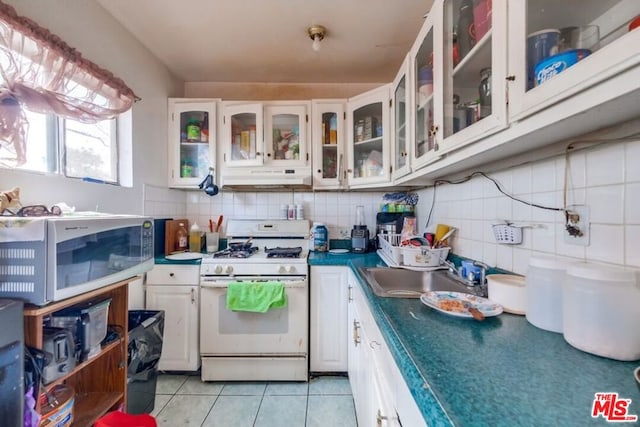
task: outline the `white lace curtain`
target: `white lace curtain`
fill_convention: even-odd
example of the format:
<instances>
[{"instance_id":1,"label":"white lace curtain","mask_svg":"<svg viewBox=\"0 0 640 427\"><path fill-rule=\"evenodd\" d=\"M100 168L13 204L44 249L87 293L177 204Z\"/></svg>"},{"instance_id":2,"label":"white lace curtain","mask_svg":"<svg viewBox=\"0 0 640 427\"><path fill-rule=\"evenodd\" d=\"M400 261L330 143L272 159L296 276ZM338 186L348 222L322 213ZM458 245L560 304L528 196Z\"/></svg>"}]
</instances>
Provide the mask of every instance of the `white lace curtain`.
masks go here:
<instances>
[{"instance_id":1,"label":"white lace curtain","mask_svg":"<svg viewBox=\"0 0 640 427\"><path fill-rule=\"evenodd\" d=\"M129 109L138 98L126 84L111 73L88 60L58 37L28 18L17 15L14 8L0 1L0 143L15 154L14 165L23 164L26 160L26 134L28 125L22 108L39 113L51 113L70 119L91 123L113 118Z\"/></svg>"}]
</instances>

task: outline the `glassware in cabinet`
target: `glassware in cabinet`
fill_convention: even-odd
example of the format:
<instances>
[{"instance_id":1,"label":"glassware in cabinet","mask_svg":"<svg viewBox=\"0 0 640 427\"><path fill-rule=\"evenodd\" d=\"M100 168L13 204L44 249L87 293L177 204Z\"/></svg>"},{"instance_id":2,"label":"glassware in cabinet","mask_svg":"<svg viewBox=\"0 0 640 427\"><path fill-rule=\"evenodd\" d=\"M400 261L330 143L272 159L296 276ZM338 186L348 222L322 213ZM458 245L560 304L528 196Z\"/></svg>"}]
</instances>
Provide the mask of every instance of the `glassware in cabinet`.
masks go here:
<instances>
[{"instance_id":1,"label":"glassware in cabinet","mask_svg":"<svg viewBox=\"0 0 640 427\"><path fill-rule=\"evenodd\" d=\"M314 149L312 158L313 164L313 181L314 188L344 188L345 184L344 163L345 146L344 141L344 125L345 115L344 110L345 100L312 100L312 145Z\"/></svg>"},{"instance_id":2,"label":"glassware in cabinet","mask_svg":"<svg viewBox=\"0 0 640 427\"><path fill-rule=\"evenodd\" d=\"M390 181L389 153L389 138L385 129L389 123L389 98L390 84L349 99L348 131L349 139L349 185L370 184Z\"/></svg>"},{"instance_id":3,"label":"glassware in cabinet","mask_svg":"<svg viewBox=\"0 0 640 427\"><path fill-rule=\"evenodd\" d=\"M579 7L563 2L554 2L550 0L529 0L509 5L509 112L511 120L519 120L588 89L596 91L584 104L587 109L620 96L615 89L599 93L597 88L606 82L610 83L623 72L638 66L640 62L636 47L640 42L640 33L629 30L629 24L634 17L640 15L640 2L633 0L611 0L607 1L587 0L581 2ZM620 83L628 93L638 87L634 84Z\"/></svg>"},{"instance_id":4,"label":"glassware in cabinet","mask_svg":"<svg viewBox=\"0 0 640 427\"><path fill-rule=\"evenodd\" d=\"M208 174L210 167L215 167L215 134L216 100L169 99L170 122L169 127L169 180L170 186L187 188L194 187Z\"/></svg>"},{"instance_id":5,"label":"glassware in cabinet","mask_svg":"<svg viewBox=\"0 0 640 427\"><path fill-rule=\"evenodd\" d=\"M408 174L411 170L411 165L410 146L412 133L410 117L410 94L409 90L410 78L410 64L411 56L407 55L396 76L392 85L392 109L391 124L392 134L393 174L393 178L396 179Z\"/></svg>"}]
</instances>

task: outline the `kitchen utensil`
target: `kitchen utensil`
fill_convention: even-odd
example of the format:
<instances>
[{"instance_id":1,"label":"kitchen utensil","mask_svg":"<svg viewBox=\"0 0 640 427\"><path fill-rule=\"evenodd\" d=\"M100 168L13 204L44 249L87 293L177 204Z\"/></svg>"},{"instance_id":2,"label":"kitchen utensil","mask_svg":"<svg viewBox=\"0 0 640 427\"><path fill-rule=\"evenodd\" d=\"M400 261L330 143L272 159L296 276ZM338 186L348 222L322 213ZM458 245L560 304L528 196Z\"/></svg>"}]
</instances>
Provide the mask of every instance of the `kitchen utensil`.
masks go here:
<instances>
[{"instance_id":1,"label":"kitchen utensil","mask_svg":"<svg viewBox=\"0 0 640 427\"><path fill-rule=\"evenodd\" d=\"M437 224L436 227L434 239L434 243L437 242L442 239L442 238L450 229L451 228L447 225L441 224Z\"/></svg>"},{"instance_id":2,"label":"kitchen utensil","mask_svg":"<svg viewBox=\"0 0 640 427\"><path fill-rule=\"evenodd\" d=\"M488 298L502 305L505 312L521 315L526 314L526 280L524 276L501 274L492 274L486 276L488 289Z\"/></svg>"},{"instance_id":3,"label":"kitchen utensil","mask_svg":"<svg viewBox=\"0 0 640 427\"><path fill-rule=\"evenodd\" d=\"M439 239L436 238L436 241L434 245L437 248L442 246L446 240L454 234L457 229L458 228L452 227L450 227L448 231Z\"/></svg>"},{"instance_id":4,"label":"kitchen utensil","mask_svg":"<svg viewBox=\"0 0 640 427\"><path fill-rule=\"evenodd\" d=\"M223 219L223 215L220 215L217 222L216 227L216 232L220 232L221 231L221 227Z\"/></svg>"},{"instance_id":5,"label":"kitchen utensil","mask_svg":"<svg viewBox=\"0 0 640 427\"><path fill-rule=\"evenodd\" d=\"M213 220L211 219L208 220L209 224L209 232L211 232L218 231L213 229Z\"/></svg>"}]
</instances>

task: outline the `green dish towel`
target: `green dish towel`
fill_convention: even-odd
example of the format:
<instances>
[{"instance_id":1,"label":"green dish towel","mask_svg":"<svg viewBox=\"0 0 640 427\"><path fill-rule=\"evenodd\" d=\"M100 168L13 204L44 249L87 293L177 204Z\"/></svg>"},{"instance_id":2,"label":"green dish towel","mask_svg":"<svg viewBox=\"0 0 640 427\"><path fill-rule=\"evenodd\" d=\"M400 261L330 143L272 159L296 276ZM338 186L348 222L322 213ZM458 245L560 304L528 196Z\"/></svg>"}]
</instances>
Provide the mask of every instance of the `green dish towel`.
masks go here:
<instances>
[{"instance_id":1,"label":"green dish towel","mask_svg":"<svg viewBox=\"0 0 640 427\"><path fill-rule=\"evenodd\" d=\"M232 282L228 283L227 296L226 300L227 308L233 311L245 311L261 313L265 313L271 308L281 308L286 306L287 300L283 281L266 281L264 282Z\"/></svg>"}]
</instances>

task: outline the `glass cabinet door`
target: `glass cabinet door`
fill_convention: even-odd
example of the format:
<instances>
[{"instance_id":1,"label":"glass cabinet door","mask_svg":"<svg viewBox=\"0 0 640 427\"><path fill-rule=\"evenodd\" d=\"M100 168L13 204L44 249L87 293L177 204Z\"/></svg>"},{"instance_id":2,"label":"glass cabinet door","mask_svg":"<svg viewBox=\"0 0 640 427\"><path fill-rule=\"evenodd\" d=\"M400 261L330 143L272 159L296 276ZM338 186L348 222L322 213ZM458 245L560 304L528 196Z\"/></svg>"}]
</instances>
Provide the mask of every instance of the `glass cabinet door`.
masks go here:
<instances>
[{"instance_id":1,"label":"glass cabinet door","mask_svg":"<svg viewBox=\"0 0 640 427\"><path fill-rule=\"evenodd\" d=\"M262 107L260 104L250 105L231 105L225 107L225 125L228 150L225 153L225 162L229 165L260 165L263 161L263 154L262 150L263 144Z\"/></svg>"},{"instance_id":2,"label":"glass cabinet door","mask_svg":"<svg viewBox=\"0 0 640 427\"><path fill-rule=\"evenodd\" d=\"M306 138L306 108L303 106L265 106L265 138L266 154L265 163L270 163L284 165L303 165L307 163L308 159L306 148L307 147Z\"/></svg>"},{"instance_id":3,"label":"glass cabinet door","mask_svg":"<svg viewBox=\"0 0 640 427\"><path fill-rule=\"evenodd\" d=\"M394 178L399 178L409 173L411 165L409 153L409 145L412 133L410 128L409 119L409 96L408 89L409 69L410 56L407 55L392 86L393 90L392 99L393 113L392 117L393 147L393 174Z\"/></svg>"},{"instance_id":4,"label":"glass cabinet door","mask_svg":"<svg viewBox=\"0 0 640 427\"><path fill-rule=\"evenodd\" d=\"M434 32L433 27L429 22L425 22L426 31L413 59L413 81L415 109L414 114L414 130L415 134L413 152L414 166L419 167L438 157L434 154L438 148L434 120L435 113L434 102Z\"/></svg>"},{"instance_id":5,"label":"glass cabinet door","mask_svg":"<svg viewBox=\"0 0 640 427\"><path fill-rule=\"evenodd\" d=\"M443 136L446 138L485 118L492 113L491 90L492 18L490 0L445 0L444 9L444 75L445 79L444 90L444 123Z\"/></svg>"},{"instance_id":6,"label":"glass cabinet door","mask_svg":"<svg viewBox=\"0 0 640 427\"><path fill-rule=\"evenodd\" d=\"M391 83L352 98L348 102L347 126L348 146L348 166L349 187L366 186L371 184L386 183L391 181L390 144L389 130L391 109L390 102Z\"/></svg>"},{"instance_id":7,"label":"glass cabinet door","mask_svg":"<svg viewBox=\"0 0 640 427\"><path fill-rule=\"evenodd\" d=\"M344 165L344 102L337 100L317 100L312 102L312 127L313 165L314 188L341 188L345 180Z\"/></svg>"},{"instance_id":8,"label":"glass cabinet door","mask_svg":"<svg viewBox=\"0 0 640 427\"><path fill-rule=\"evenodd\" d=\"M640 15L640 2L636 0L583 0L578 5L550 0L527 0L509 5L509 75L514 77L509 81L510 94L509 111L512 118L519 119L536 112L584 90L612 80L619 73L640 63L638 48L640 33L632 28L633 18Z\"/></svg>"},{"instance_id":9,"label":"glass cabinet door","mask_svg":"<svg viewBox=\"0 0 640 427\"><path fill-rule=\"evenodd\" d=\"M169 99L169 104L171 115L172 130L169 137L169 144L171 168L170 175L170 185L176 187L187 187L197 185L209 172L209 167L215 167L215 102L205 103L190 102L186 100Z\"/></svg>"}]
</instances>

